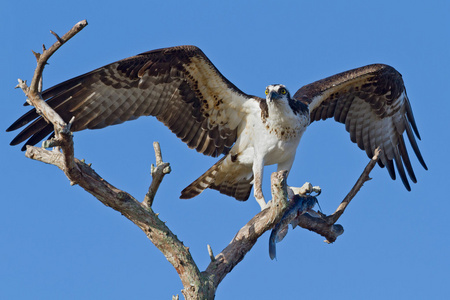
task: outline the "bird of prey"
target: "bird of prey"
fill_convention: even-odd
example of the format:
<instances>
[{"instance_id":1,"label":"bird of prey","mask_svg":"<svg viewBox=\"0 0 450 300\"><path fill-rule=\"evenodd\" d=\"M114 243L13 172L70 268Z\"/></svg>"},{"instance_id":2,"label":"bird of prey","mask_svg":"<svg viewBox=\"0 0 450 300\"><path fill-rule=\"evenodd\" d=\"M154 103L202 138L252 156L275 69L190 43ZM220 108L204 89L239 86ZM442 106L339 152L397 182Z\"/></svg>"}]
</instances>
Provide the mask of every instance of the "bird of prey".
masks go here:
<instances>
[{"instance_id":1,"label":"bird of prey","mask_svg":"<svg viewBox=\"0 0 450 300\"><path fill-rule=\"evenodd\" d=\"M283 84L267 85L264 98L246 94L225 78L200 49L194 46L180 46L150 51L115 62L61 83L42 92L43 99L67 122L75 117L71 130L97 129L150 115L162 122L186 144L201 153L215 157L223 154L222 158L201 176L181 192L180 198L192 198L208 188L214 189L242 201L247 200L254 184L254 195L262 209L267 206L262 192L263 167L267 165L278 164L278 170L290 171L301 136L311 122L333 118L336 122L344 123L352 141L372 157L375 149L380 146L382 152L378 162L381 167L386 167L391 177L395 180L394 162L406 189L410 190L405 168L411 180L416 181L403 136L405 130L413 150L422 166L427 169L413 134L420 138L401 75L392 67L381 64L374 64L351 70L303 86L292 96ZM53 126L49 124L33 109L21 117L6 130L15 130L28 124L12 141L11 146L26 141L25 145L34 145L53 132Z\"/></svg>"}]
</instances>

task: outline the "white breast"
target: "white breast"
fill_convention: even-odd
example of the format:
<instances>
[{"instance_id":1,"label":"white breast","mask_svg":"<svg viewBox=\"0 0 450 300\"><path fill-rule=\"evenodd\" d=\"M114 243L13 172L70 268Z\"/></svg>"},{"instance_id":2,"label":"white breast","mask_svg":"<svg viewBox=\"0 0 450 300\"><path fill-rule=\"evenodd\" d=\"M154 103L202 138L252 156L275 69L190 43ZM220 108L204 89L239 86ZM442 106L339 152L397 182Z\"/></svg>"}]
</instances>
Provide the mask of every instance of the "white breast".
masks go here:
<instances>
[{"instance_id":1,"label":"white breast","mask_svg":"<svg viewBox=\"0 0 450 300\"><path fill-rule=\"evenodd\" d=\"M269 111L269 116L264 123L259 112L248 115L243 125L245 126L232 150L233 153L239 153L238 158L240 163L249 164L253 164L254 159L264 159L264 165L270 165L279 163L285 161L294 157L301 137L309 123L309 116L298 114L294 114L290 108L286 109L278 110L273 109Z\"/></svg>"}]
</instances>

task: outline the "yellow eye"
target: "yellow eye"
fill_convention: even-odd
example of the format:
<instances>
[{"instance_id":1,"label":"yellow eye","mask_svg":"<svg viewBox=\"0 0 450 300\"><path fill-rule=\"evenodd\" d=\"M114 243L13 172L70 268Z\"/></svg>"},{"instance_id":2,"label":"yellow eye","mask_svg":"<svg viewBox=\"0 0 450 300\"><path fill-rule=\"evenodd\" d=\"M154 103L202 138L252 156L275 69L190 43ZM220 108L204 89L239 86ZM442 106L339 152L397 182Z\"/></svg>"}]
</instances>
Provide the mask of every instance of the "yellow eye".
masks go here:
<instances>
[{"instance_id":1,"label":"yellow eye","mask_svg":"<svg viewBox=\"0 0 450 300\"><path fill-rule=\"evenodd\" d=\"M267 95L269 94L269 90L267 88L265 91L266 96Z\"/></svg>"},{"instance_id":2,"label":"yellow eye","mask_svg":"<svg viewBox=\"0 0 450 300\"><path fill-rule=\"evenodd\" d=\"M284 95L287 93L286 89L284 88L283 87L280 91L281 94Z\"/></svg>"}]
</instances>

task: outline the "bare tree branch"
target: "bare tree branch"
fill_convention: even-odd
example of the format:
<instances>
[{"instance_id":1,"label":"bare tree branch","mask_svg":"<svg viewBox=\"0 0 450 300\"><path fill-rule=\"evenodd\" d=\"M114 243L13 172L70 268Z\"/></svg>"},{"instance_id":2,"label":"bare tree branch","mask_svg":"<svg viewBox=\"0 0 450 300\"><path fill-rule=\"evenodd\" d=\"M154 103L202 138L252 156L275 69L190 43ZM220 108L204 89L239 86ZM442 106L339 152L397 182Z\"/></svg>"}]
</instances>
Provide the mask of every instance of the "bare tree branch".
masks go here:
<instances>
[{"instance_id":1,"label":"bare tree branch","mask_svg":"<svg viewBox=\"0 0 450 300\"><path fill-rule=\"evenodd\" d=\"M152 181L147 193L143 202L147 207L151 207L153 203L156 193L165 175L171 172L170 163L164 163L162 159L162 155L159 143L155 141L153 144L155 152L156 162L156 168L152 163L151 168Z\"/></svg>"},{"instance_id":2,"label":"bare tree branch","mask_svg":"<svg viewBox=\"0 0 450 300\"><path fill-rule=\"evenodd\" d=\"M373 157L369 162L353 187L332 215L327 216L319 212L311 211L302 212L298 214L290 214L289 217L294 219L285 220L286 225L293 222L296 225L317 233L325 237L326 238L325 242L332 243L336 240L339 235L343 234L344 230L343 226L339 224L335 224L343 213L351 201L356 195L366 181L370 180L369 176L377 161L381 151L378 147ZM305 195L314 191L316 192L321 191L319 187L312 187L312 185L308 183L300 188L291 188L292 191L299 195ZM288 210L292 209L296 209L295 204L291 202ZM290 198L292 199L293 193Z\"/></svg>"},{"instance_id":3,"label":"bare tree branch","mask_svg":"<svg viewBox=\"0 0 450 300\"><path fill-rule=\"evenodd\" d=\"M127 193L116 188L103 179L88 165L74 158L72 135L70 128L54 110L45 103L39 93L39 82L42 77L43 68L51 55L65 42L87 25L86 20L77 24L66 34L47 50L40 55L36 55L38 63L30 88L24 81L19 80L19 85L27 96L30 102L43 117L55 126L57 144L61 146L63 153L55 150L51 151L31 146L27 147L26 156L41 161L58 166L66 175L71 182L79 185L94 196L104 204L120 212L144 231L146 235L176 269L185 288L183 293L187 299L197 299L198 291L195 287L202 285L202 277L189 251L149 207L143 205Z\"/></svg>"},{"instance_id":4,"label":"bare tree branch","mask_svg":"<svg viewBox=\"0 0 450 300\"><path fill-rule=\"evenodd\" d=\"M287 200L287 188L286 181L287 171L279 171L281 172L272 173L271 178L272 194L272 198L270 206L259 213L255 216L243 227L239 231L227 247L219 254L215 258L209 265L204 273L212 280L215 289L228 273L243 259L245 255L254 245L259 237L268 230L270 230L281 218L288 205Z\"/></svg>"},{"instance_id":5,"label":"bare tree branch","mask_svg":"<svg viewBox=\"0 0 450 300\"><path fill-rule=\"evenodd\" d=\"M87 25L87 21L80 21L70 31L61 37L51 31L57 40L47 51L44 45L42 54L33 52L37 60L37 66L30 87L23 81L19 79L19 86L25 93L29 102L46 121L54 125L55 138L43 145L47 147L60 146L56 149L48 150L27 145L26 157L57 166L63 171L72 184L77 184L105 205L118 211L139 227L151 241L164 255L177 271L184 287L182 293L186 299L214 299L216 288L225 277L237 265L252 248L260 236L275 226L281 219L288 207L288 193L286 183L287 171L274 172L271 177L272 195L272 200L270 205L251 219L245 226L240 229L227 247L214 257L209 246L209 254L212 260L204 272L200 272L187 247L172 232L151 208L156 193L165 175L170 172L170 164L163 162L159 143L154 143L156 162L156 167L152 165L152 182L143 202L137 201L134 197L110 184L99 175L88 165L74 157L74 147L70 128L74 119L67 123L43 100L40 94L42 86L42 75L44 67L51 55L62 45ZM374 158L363 174L355 186L333 215L316 218L305 214L300 217L299 225L325 236L329 242L335 241L337 236L343 231L342 226L334 224L340 217L351 200L368 178L369 174L378 157Z\"/></svg>"},{"instance_id":6,"label":"bare tree branch","mask_svg":"<svg viewBox=\"0 0 450 300\"><path fill-rule=\"evenodd\" d=\"M61 38L56 35L58 40L49 50L44 50L43 55L37 55L38 65L31 86L27 87L25 82L20 80L19 84L28 97L30 102L43 117L54 125L57 139L46 145L59 145L63 152L56 150L51 151L31 146L27 146L26 156L33 159L58 166L66 175L72 184L77 184L106 205L120 212L139 227L177 270L184 287L182 292L186 299L213 299L218 284L224 278L252 247L256 241L263 233L271 228L281 217L286 205L286 188L285 181L286 173L281 173L272 178L274 185L274 198L273 205L256 216L245 226L241 229L228 247L223 250L211 264L215 264L216 268L205 272L201 274L188 249L170 230L158 217L151 208L151 203L164 175L170 171L169 164L163 163L159 144L155 144L156 166L152 173L153 180L144 204L139 202L129 194L114 187L96 173L90 166L75 158L70 124L66 124L58 114L44 102L39 92L39 85L33 84L41 80L43 67L49 58L61 45L85 26L86 22L81 22Z\"/></svg>"},{"instance_id":7,"label":"bare tree branch","mask_svg":"<svg viewBox=\"0 0 450 300\"><path fill-rule=\"evenodd\" d=\"M197 299L198 292L196 287L201 286L203 282L201 274L196 265L187 247L178 239L152 209L142 204L133 197L127 193L114 187L101 177L88 165L76 159L75 159L77 167L80 171L80 178L76 181L81 187L94 196L105 205L118 211L138 226L147 236L158 249L164 254L167 259L174 267L178 273L185 289L182 291L186 299ZM64 154L58 151L51 151L31 146L27 146L26 155L27 157L58 166L61 170L65 168L64 158Z\"/></svg>"},{"instance_id":8,"label":"bare tree branch","mask_svg":"<svg viewBox=\"0 0 450 300\"><path fill-rule=\"evenodd\" d=\"M208 244L207 246L209 257L210 255L211 262L214 262L215 261L215 257L212 250L211 246Z\"/></svg>"},{"instance_id":9,"label":"bare tree branch","mask_svg":"<svg viewBox=\"0 0 450 300\"><path fill-rule=\"evenodd\" d=\"M374 155L367 165L355 184L334 213L326 218L327 224L335 224L343 213L351 201L356 195L362 187L365 182L371 179L369 176L370 173L376 164L376 163L381 152L380 148L376 148Z\"/></svg>"},{"instance_id":10,"label":"bare tree branch","mask_svg":"<svg viewBox=\"0 0 450 300\"><path fill-rule=\"evenodd\" d=\"M42 87L41 87L43 71L48 60L63 44L74 36L83 29L87 25L87 21L85 20L79 22L61 38L57 37L58 41L56 42L47 50L43 46L43 53L39 55L34 53L37 60L37 66L29 88L24 80L19 79L19 87L23 90L27 97L27 101L36 108L36 111L48 122L52 123L54 127L56 139L55 145L65 146L61 148L65 154L65 167L63 170L70 179L72 184L76 184L80 174L74 161L72 134L70 132L70 127L42 98L40 94Z\"/></svg>"}]
</instances>

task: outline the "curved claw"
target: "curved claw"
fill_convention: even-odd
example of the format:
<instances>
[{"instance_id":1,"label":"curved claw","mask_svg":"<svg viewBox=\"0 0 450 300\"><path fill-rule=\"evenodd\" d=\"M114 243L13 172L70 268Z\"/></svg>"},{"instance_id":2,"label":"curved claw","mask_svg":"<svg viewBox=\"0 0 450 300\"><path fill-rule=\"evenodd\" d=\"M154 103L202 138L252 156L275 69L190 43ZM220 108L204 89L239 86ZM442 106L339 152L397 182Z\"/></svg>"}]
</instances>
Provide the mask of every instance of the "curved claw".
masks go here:
<instances>
[{"instance_id":1,"label":"curved claw","mask_svg":"<svg viewBox=\"0 0 450 300\"><path fill-rule=\"evenodd\" d=\"M319 186L315 186L313 187L312 188L309 194L310 195L312 196L313 191L314 192L318 194L314 195L314 197L316 197L320 195L321 193L321 188Z\"/></svg>"}]
</instances>

